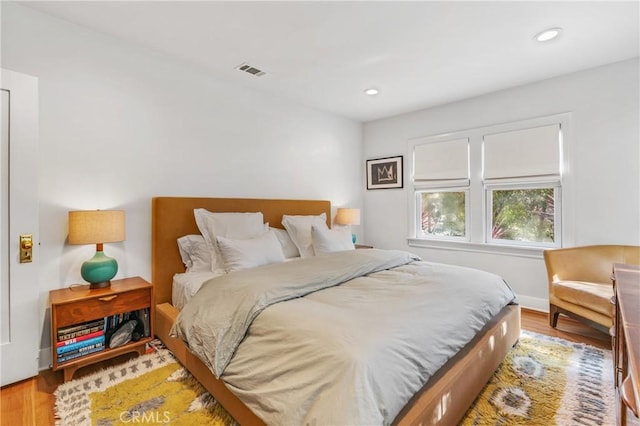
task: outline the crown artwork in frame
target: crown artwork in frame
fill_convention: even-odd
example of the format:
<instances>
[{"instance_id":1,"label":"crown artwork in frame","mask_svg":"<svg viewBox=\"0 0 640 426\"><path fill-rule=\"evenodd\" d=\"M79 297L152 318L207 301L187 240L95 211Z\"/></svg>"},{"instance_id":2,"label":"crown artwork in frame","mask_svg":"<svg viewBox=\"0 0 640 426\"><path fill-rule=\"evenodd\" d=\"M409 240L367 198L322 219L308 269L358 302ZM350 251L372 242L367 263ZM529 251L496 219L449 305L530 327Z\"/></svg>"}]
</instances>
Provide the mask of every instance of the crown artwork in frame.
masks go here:
<instances>
[{"instance_id":1,"label":"crown artwork in frame","mask_svg":"<svg viewBox=\"0 0 640 426\"><path fill-rule=\"evenodd\" d=\"M403 188L403 156L397 156L393 157L366 160L367 178L367 190L379 189Z\"/></svg>"}]
</instances>

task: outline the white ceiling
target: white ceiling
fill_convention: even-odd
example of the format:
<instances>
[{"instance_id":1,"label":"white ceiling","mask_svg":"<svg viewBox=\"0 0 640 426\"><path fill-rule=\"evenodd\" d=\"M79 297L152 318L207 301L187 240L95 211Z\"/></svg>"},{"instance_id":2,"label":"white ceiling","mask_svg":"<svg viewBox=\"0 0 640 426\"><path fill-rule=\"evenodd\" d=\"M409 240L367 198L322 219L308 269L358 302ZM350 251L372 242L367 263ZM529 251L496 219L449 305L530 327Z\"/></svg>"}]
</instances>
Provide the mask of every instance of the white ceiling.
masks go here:
<instances>
[{"instance_id":1,"label":"white ceiling","mask_svg":"<svg viewBox=\"0 0 640 426\"><path fill-rule=\"evenodd\" d=\"M293 100L299 103L362 121L369 121L470 97L559 75L639 56L639 1L567 2L417 2L377 1L336 2L332 1L244 2L239 1L103 2L73 1L69 2L34 2L22 3L36 9L172 56L203 68L213 76ZM532 36L543 29L559 26L565 29L559 38L547 44L536 43ZM265 76L256 77L233 69L244 61L267 72ZM381 90L375 98L364 95L362 91L372 85Z\"/></svg>"}]
</instances>

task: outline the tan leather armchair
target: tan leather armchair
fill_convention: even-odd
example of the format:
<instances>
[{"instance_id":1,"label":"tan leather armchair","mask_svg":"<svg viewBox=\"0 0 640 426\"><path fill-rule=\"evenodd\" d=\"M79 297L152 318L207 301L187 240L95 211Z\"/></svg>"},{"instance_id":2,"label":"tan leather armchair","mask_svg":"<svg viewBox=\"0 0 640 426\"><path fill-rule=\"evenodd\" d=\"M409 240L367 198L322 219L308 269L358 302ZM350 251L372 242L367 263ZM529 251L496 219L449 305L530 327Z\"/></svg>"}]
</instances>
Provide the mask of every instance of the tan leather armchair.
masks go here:
<instances>
[{"instance_id":1,"label":"tan leather armchair","mask_svg":"<svg viewBox=\"0 0 640 426\"><path fill-rule=\"evenodd\" d=\"M548 276L549 290L549 319L551 327L556 327L559 313L578 319L607 333L613 323L614 313L614 307L611 303L613 288L611 277L613 263L640 264L640 246L606 245L594 245L544 251L544 259Z\"/></svg>"}]
</instances>

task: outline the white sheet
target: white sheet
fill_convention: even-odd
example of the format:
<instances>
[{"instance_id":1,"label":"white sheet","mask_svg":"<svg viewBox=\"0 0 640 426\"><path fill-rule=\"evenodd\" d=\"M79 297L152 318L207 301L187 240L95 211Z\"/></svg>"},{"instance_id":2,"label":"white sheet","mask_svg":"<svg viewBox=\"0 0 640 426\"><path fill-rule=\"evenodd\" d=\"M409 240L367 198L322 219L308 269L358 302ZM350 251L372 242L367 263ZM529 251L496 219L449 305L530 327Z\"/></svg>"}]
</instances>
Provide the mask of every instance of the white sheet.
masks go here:
<instances>
[{"instance_id":1,"label":"white sheet","mask_svg":"<svg viewBox=\"0 0 640 426\"><path fill-rule=\"evenodd\" d=\"M185 306L187 302L192 298L201 287L203 283L222 274L209 271L204 271L202 272L188 272L175 274L173 278L172 295L172 302L173 306L180 310Z\"/></svg>"},{"instance_id":2,"label":"white sheet","mask_svg":"<svg viewBox=\"0 0 640 426\"><path fill-rule=\"evenodd\" d=\"M181 311L188 301L192 298L205 282L218 276L225 275L222 273L216 273L209 271L201 271L199 272L188 272L175 274L173 278L172 293L172 305ZM294 261L300 259L300 257L294 257L283 260L286 262Z\"/></svg>"}]
</instances>

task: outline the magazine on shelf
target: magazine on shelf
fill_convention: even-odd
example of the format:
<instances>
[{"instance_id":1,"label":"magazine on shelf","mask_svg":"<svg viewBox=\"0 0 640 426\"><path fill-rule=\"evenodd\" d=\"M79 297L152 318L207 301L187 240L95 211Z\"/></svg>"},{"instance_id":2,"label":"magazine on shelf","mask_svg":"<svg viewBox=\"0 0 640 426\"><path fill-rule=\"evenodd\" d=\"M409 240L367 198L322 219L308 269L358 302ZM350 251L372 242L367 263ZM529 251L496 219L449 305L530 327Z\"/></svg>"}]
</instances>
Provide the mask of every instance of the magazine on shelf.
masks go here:
<instances>
[{"instance_id":1,"label":"magazine on shelf","mask_svg":"<svg viewBox=\"0 0 640 426\"><path fill-rule=\"evenodd\" d=\"M89 346L98 343L103 343L103 345L105 341L105 337L106 336L102 335L97 337L83 341L62 346L55 348L58 355L68 352L70 352L79 348Z\"/></svg>"},{"instance_id":2,"label":"magazine on shelf","mask_svg":"<svg viewBox=\"0 0 640 426\"><path fill-rule=\"evenodd\" d=\"M57 331L58 334L66 334L90 328L104 325L104 317L99 319L93 320L85 322L64 327L59 327Z\"/></svg>"},{"instance_id":3,"label":"magazine on shelf","mask_svg":"<svg viewBox=\"0 0 640 426\"><path fill-rule=\"evenodd\" d=\"M77 353L59 355L57 358L57 362L60 363L68 361L77 358L97 352L104 350L104 345L103 345L81 352L75 352Z\"/></svg>"},{"instance_id":4,"label":"magazine on shelf","mask_svg":"<svg viewBox=\"0 0 640 426\"><path fill-rule=\"evenodd\" d=\"M104 335L104 330L102 329L97 330L97 331L76 337L63 340L56 343L56 347L64 346L76 343L87 340Z\"/></svg>"},{"instance_id":5,"label":"magazine on shelf","mask_svg":"<svg viewBox=\"0 0 640 426\"><path fill-rule=\"evenodd\" d=\"M98 331L104 331L104 326L97 326L99 327L94 327L87 329L81 330L74 332L58 336L58 341L63 341L67 340L84 336L88 334L94 333Z\"/></svg>"},{"instance_id":6,"label":"magazine on shelf","mask_svg":"<svg viewBox=\"0 0 640 426\"><path fill-rule=\"evenodd\" d=\"M62 353L63 354L58 355L58 359L71 356L71 355L78 354L86 354L91 353L90 351L97 348L98 349L103 349L105 346L104 342L102 343L97 343L79 348L71 351Z\"/></svg>"}]
</instances>

